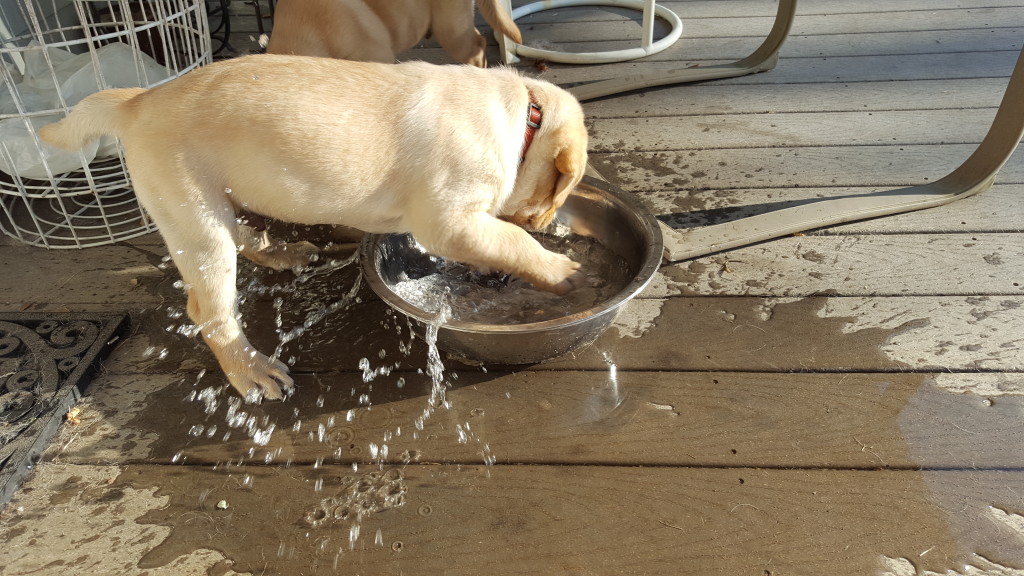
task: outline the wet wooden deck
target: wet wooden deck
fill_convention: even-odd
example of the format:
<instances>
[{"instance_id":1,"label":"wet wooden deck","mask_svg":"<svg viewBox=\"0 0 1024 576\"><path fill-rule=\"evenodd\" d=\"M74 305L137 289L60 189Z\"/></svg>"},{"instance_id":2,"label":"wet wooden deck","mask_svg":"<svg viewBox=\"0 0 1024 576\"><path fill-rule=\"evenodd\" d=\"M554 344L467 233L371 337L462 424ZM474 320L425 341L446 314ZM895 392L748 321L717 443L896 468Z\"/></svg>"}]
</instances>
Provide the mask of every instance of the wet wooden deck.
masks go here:
<instances>
[{"instance_id":1,"label":"wet wooden deck","mask_svg":"<svg viewBox=\"0 0 1024 576\"><path fill-rule=\"evenodd\" d=\"M299 393L286 403L240 408L255 419L228 419L229 392L203 403L192 393L225 384L205 346L172 332L185 305L158 236L80 252L46 251L0 242L2 310L125 310L133 313L135 332L107 361L77 426L66 426L58 443L0 520L0 564L8 574L50 574L75 569L114 574L467 574L912 574L919 570L1021 575L1024 567L1024 154L1008 162L991 190L945 207L820 230L664 267L654 283L595 345L575 356L511 372L448 364L448 409L438 409L416 430L431 390L420 340L407 357L397 351L409 331L368 292L361 304L330 316L284 352L295 361ZM1020 0L801 0L796 23L775 71L731 80L650 90L587 103L594 166L678 228L748 216L810 198L841 196L922 183L942 177L969 156L988 128L1024 39L1024 3ZM684 37L665 53L625 64L539 69L527 60L522 70L562 84L657 68L704 65L741 58L757 46L772 24L776 3L766 0L686 0L663 3L684 19ZM519 22L528 41L587 51L623 47L640 24L605 8L550 11ZM309 527L305 516L345 488L346 477L405 492L405 504L366 515L354 537L349 520ZM307 305L330 302L351 284L344 272L285 297L285 325L299 320ZM263 350L276 345L272 298L253 296L244 303L253 340ZM368 460L387 446L384 470L400 469L402 478L370 479ZM361 357L375 367L398 364L392 374L364 382ZM442 62L445 54L428 44L404 56ZM291 279L247 268L247 278L266 285ZM274 425L268 445L254 445L249 435ZM235 26L240 39L254 31L251 21Z\"/></svg>"}]
</instances>

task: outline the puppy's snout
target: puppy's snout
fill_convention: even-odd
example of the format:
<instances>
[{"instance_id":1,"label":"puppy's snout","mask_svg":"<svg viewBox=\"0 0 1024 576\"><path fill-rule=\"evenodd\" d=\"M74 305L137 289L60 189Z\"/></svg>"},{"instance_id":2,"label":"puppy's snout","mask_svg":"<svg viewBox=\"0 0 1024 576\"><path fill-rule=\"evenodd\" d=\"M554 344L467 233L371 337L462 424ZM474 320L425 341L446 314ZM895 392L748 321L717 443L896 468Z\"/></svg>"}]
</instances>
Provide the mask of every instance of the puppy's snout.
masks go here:
<instances>
[{"instance_id":1,"label":"puppy's snout","mask_svg":"<svg viewBox=\"0 0 1024 576\"><path fill-rule=\"evenodd\" d=\"M540 230L549 226L554 219L556 212L557 211L553 208L541 214L535 215L529 218L529 227L533 230Z\"/></svg>"},{"instance_id":2,"label":"puppy's snout","mask_svg":"<svg viewBox=\"0 0 1024 576\"><path fill-rule=\"evenodd\" d=\"M510 219L510 222L531 232L538 231L544 229L551 220L545 218L542 214L537 216L523 217Z\"/></svg>"},{"instance_id":3,"label":"puppy's snout","mask_svg":"<svg viewBox=\"0 0 1024 576\"><path fill-rule=\"evenodd\" d=\"M500 218L515 225L529 230L533 229L532 222L532 218L528 216L523 216L517 213L513 214L500 216Z\"/></svg>"}]
</instances>

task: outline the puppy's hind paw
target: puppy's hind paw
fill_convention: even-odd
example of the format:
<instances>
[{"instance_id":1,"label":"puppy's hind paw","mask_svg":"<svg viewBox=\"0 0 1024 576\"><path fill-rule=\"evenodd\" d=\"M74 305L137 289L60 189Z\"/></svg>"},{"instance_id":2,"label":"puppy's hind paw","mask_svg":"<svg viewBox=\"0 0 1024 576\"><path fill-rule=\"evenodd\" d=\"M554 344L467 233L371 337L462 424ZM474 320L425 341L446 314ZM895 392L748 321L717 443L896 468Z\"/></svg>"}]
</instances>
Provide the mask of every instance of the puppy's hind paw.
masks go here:
<instances>
[{"instance_id":1,"label":"puppy's hind paw","mask_svg":"<svg viewBox=\"0 0 1024 576\"><path fill-rule=\"evenodd\" d=\"M317 260L320 251L317 246L307 241L298 241L300 242L275 244L258 250L243 249L242 254L255 263L278 271L293 269L309 265Z\"/></svg>"},{"instance_id":2,"label":"puppy's hind paw","mask_svg":"<svg viewBox=\"0 0 1024 576\"><path fill-rule=\"evenodd\" d=\"M297 242L285 244L277 246L273 256L276 266L271 266L277 270L292 269L310 265L318 259L320 250L317 246L307 241L301 241Z\"/></svg>"}]
</instances>

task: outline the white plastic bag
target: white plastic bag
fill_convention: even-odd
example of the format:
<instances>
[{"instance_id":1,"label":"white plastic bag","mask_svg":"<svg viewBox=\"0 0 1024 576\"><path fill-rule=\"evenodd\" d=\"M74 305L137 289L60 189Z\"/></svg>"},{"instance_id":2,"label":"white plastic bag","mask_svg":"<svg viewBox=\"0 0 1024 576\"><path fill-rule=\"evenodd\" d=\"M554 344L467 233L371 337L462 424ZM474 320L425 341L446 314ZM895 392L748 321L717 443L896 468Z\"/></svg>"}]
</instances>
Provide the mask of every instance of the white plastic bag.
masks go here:
<instances>
[{"instance_id":1,"label":"white plastic bag","mask_svg":"<svg viewBox=\"0 0 1024 576\"><path fill-rule=\"evenodd\" d=\"M24 60L25 69L21 78L12 86L5 85L6 90L0 94L0 114L15 114L37 112L55 109L60 106L55 80L62 81L57 71L76 58L74 54L64 50L53 48L47 48L33 40L21 54ZM16 99L20 101L21 109L17 106ZM50 63L55 73L51 73ZM46 63L49 57L50 64Z\"/></svg>"},{"instance_id":2,"label":"white plastic bag","mask_svg":"<svg viewBox=\"0 0 1024 576\"><path fill-rule=\"evenodd\" d=\"M171 70L159 64L149 56L123 43L112 43L99 48L96 52L104 84L103 88L124 88L148 86L170 78L173 74ZM60 91L68 105L72 106L91 94L100 90L95 66L89 54L82 54L61 66L57 76L62 78Z\"/></svg>"}]
</instances>

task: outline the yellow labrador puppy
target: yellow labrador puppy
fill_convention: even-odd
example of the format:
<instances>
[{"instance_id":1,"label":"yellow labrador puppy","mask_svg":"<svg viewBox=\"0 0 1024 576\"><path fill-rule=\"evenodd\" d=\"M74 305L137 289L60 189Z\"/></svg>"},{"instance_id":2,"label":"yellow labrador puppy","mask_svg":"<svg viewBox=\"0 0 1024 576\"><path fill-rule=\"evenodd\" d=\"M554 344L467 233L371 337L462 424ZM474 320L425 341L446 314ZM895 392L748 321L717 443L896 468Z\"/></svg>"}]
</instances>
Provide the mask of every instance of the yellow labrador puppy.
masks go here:
<instances>
[{"instance_id":1,"label":"yellow labrador puppy","mask_svg":"<svg viewBox=\"0 0 1024 576\"><path fill-rule=\"evenodd\" d=\"M581 107L571 94L547 82L523 77L510 70L409 63L395 65L292 56L257 55L214 63L153 89L113 89L93 94L77 105L68 118L39 130L46 143L73 150L102 135L119 136L138 199L155 221L186 284L189 316L196 323L233 386L247 399L280 398L293 384L285 365L254 350L243 332L236 301L236 253L281 269L309 263L305 250L259 253L240 232L235 217L242 210L294 223L344 225L374 233L410 232L430 253L483 268L498 269L524 278L541 288L557 292L569 291L580 276L578 263L544 249L520 226L544 227L581 179L587 160L587 134Z\"/></svg>"},{"instance_id":2,"label":"yellow labrador puppy","mask_svg":"<svg viewBox=\"0 0 1024 576\"><path fill-rule=\"evenodd\" d=\"M428 35L434 36L445 50L458 61L480 67L486 67L485 49L486 41L474 27L474 0L280 0L276 9L273 28L267 49L269 53L305 55L364 61L394 62L396 54L412 47ZM522 42L521 33L509 14L502 7L499 0L476 0L482 15L491 27L518 42Z\"/></svg>"}]
</instances>

